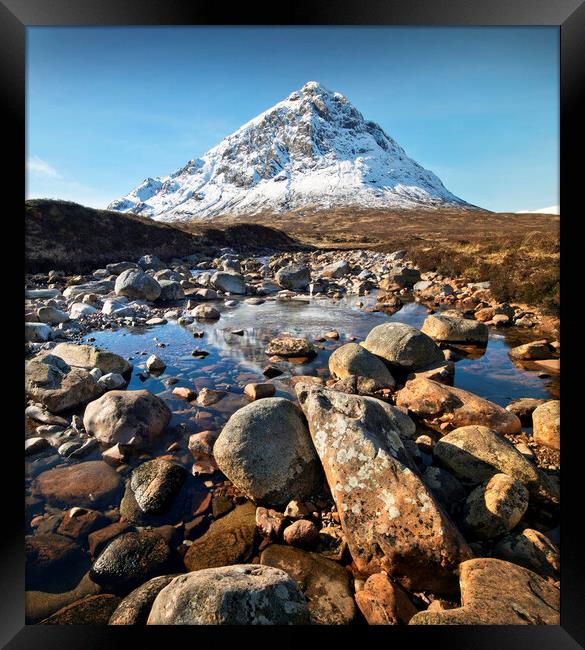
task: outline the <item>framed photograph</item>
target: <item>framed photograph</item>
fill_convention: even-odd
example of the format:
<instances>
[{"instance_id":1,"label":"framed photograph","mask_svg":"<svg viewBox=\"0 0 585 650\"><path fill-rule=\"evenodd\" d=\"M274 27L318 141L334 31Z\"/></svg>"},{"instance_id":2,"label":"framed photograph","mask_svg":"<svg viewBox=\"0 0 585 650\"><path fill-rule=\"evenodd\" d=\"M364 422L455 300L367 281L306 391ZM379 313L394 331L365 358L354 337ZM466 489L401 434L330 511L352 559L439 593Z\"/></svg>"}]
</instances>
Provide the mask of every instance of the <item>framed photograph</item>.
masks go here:
<instances>
[{"instance_id":1,"label":"framed photograph","mask_svg":"<svg viewBox=\"0 0 585 650\"><path fill-rule=\"evenodd\" d=\"M5 488L14 524L3 536L0 634L5 648L105 647L168 640L225 644L246 642L296 645L305 639L392 643L397 640L450 648L581 648L585 642L583 568L578 530L578 426L566 429L561 480L560 409L560 213L573 215L581 168L563 161L580 152L585 20L583 2L427 2L302 4L267 13L255 7L200 7L186 3L1 0L2 85L9 133L7 194L24 213L25 401L24 479L13 476Z\"/></svg>"}]
</instances>

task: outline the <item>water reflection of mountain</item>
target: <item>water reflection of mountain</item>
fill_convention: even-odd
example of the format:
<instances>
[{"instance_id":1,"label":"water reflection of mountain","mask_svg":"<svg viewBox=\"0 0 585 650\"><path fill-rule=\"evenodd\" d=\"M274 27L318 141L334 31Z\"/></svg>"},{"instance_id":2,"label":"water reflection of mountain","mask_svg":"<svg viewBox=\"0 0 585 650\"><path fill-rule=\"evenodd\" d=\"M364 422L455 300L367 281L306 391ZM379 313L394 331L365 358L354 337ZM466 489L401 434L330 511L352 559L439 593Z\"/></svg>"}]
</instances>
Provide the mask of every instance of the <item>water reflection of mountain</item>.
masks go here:
<instances>
[{"instance_id":1,"label":"water reflection of mountain","mask_svg":"<svg viewBox=\"0 0 585 650\"><path fill-rule=\"evenodd\" d=\"M207 337L207 342L216 348L219 358L228 359L236 363L243 369L260 372L267 361L267 356L264 351L268 343L274 336L273 332L268 329L250 328L244 328L244 334L240 336L231 333L232 329L215 329L208 332Z\"/></svg>"},{"instance_id":2,"label":"water reflection of mountain","mask_svg":"<svg viewBox=\"0 0 585 650\"><path fill-rule=\"evenodd\" d=\"M161 326L94 332L95 344L127 357L132 356L134 365L144 364L146 357L136 351L159 355L168 365L167 375L175 374L183 379L213 387L216 383L227 383L241 387L249 381L263 381L263 369L269 362L265 350L271 339L285 332L311 341L333 328L339 332L340 340L316 344L318 355L308 363L300 365L279 362L284 378L290 374L315 374L318 369L325 369L332 350L352 337L362 341L374 326L389 321L405 323L420 328L428 313L423 305L413 302L406 304L392 316L366 310L375 304L375 292L367 296L346 296L336 301L317 295L307 303L286 302L268 299L261 305L247 304L244 297L238 297L236 306L228 307L221 301L210 302L222 313L218 321L197 321L181 327L174 321ZM514 365L508 355L510 346L506 337L497 332L491 332L487 348L471 348L456 365L455 385L504 405L517 397L546 397L554 391L558 382L539 378L536 372L527 371ZM193 349L201 349L210 353L203 360L192 357ZM205 332L202 338L192 336L195 329ZM243 330L243 336L233 334L233 330ZM356 307L358 300L365 308ZM165 348L156 347L164 342ZM150 386L153 378L145 382Z\"/></svg>"}]
</instances>

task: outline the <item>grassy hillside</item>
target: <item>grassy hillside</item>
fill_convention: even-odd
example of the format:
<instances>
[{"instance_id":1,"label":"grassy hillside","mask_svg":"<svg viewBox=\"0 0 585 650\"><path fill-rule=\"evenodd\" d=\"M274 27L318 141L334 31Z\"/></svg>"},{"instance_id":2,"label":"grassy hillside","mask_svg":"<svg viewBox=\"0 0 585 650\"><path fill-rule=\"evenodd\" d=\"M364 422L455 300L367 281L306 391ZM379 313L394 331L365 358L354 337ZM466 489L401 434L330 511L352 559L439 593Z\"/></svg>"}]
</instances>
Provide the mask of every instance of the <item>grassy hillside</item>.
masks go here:
<instances>
[{"instance_id":1,"label":"grassy hillside","mask_svg":"<svg viewBox=\"0 0 585 650\"><path fill-rule=\"evenodd\" d=\"M300 244L296 239L275 228L265 225L249 223L224 224L219 227L211 226L206 223L196 222L175 224L185 231L200 237L209 244L222 247L231 247L235 249L246 251L257 251L262 249L283 250L313 249L313 246Z\"/></svg>"},{"instance_id":2,"label":"grassy hillside","mask_svg":"<svg viewBox=\"0 0 585 650\"><path fill-rule=\"evenodd\" d=\"M500 300L523 303L539 307L552 314L558 314L560 303L560 215L497 213L480 210L445 209L439 210L407 210L339 208L323 211L304 209L284 214L261 214L242 217L226 217L213 220L217 228L243 220L256 223L269 223L301 242L321 248L371 248L390 252L404 248L423 271L435 270L450 277L463 276L472 281L488 280L492 282L492 290Z\"/></svg>"},{"instance_id":3,"label":"grassy hillside","mask_svg":"<svg viewBox=\"0 0 585 650\"><path fill-rule=\"evenodd\" d=\"M52 269L75 273L86 273L108 263L128 260L133 261L145 254L152 254L166 260L199 252L212 252L219 247L230 246L246 251L258 251L265 247L275 249L298 248L298 244L280 231L265 226L242 224L228 225L221 229L208 225L185 228L160 223L144 217L85 207L71 202L43 199L25 201L25 269L27 273L47 272Z\"/></svg>"}]
</instances>

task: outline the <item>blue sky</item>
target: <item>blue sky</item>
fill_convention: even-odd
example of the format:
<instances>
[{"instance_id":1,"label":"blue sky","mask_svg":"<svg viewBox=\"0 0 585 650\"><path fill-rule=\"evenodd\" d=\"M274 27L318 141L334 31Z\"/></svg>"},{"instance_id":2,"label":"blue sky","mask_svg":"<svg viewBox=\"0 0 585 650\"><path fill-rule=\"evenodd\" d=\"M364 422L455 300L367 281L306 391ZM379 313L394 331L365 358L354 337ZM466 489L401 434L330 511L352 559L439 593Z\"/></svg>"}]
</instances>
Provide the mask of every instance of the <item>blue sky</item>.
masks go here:
<instances>
[{"instance_id":1,"label":"blue sky","mask_svg":"<svg viewBox=\"0 0 585 650\"><path fill-rule=\"evenodd\" d=\"M102 208L150 176L167 175L218 143L222 138L311 79L344 94L366 118L377 122L419 163L435 172L450 191L470 202L495 211L534 210L559 203L559 36L557 27L521 28L413 28L391 27L269 28L185 27L27 28L27 196L61 198Z\"/></svg>"}]
</instances>

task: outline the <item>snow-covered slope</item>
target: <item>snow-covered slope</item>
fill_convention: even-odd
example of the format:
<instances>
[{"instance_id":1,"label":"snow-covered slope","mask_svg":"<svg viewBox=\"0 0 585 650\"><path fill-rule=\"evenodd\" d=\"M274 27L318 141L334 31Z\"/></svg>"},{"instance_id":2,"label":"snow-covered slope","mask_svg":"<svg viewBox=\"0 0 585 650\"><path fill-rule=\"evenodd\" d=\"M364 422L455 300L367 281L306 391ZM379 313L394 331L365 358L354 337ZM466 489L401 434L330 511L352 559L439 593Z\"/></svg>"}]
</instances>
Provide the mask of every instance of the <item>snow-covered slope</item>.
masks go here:
<instances>
[{"instance_id":1,"label":"snow-covered slope","mask_svg":"<svg viewBox=\"0 0 585 650\"><path fill-rule=\"evenodd\" d=\"M549 207L531 211L519 211L518 214L531 214L529 213L538 214L545 214L560 215L560 206L557 205Z\"/></svg>"},{"instance_id":2,"label":"snow-covered slope","mask_svg":"<svg viewBox=\"0 0 585 650\"><path fill-rule=\"evenodd\" d=\"M366 120L342 94L328 90L312 80L285 99L241 127L200 158L191 160L182 168L166 177L148 178L127 195L110 203L109 209L140 214L162 220L173 220L229 214L254 213L267 210L284 211L307 206L322 208L351 205L404 208L452 205L471 207L446 189L436 175L406 156L404 150L375 123Z\"/></svg>"}]
</instances>

